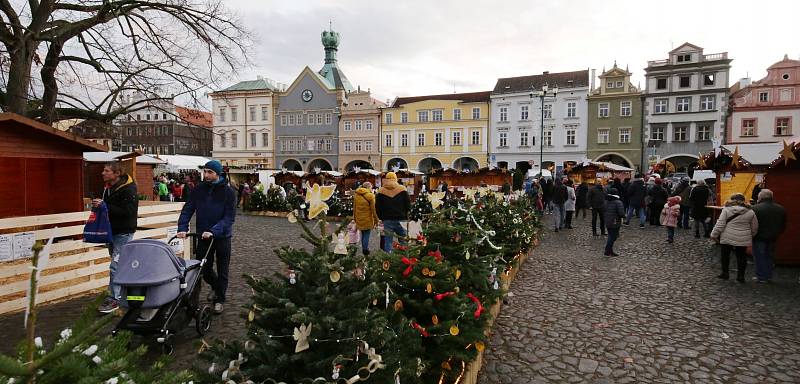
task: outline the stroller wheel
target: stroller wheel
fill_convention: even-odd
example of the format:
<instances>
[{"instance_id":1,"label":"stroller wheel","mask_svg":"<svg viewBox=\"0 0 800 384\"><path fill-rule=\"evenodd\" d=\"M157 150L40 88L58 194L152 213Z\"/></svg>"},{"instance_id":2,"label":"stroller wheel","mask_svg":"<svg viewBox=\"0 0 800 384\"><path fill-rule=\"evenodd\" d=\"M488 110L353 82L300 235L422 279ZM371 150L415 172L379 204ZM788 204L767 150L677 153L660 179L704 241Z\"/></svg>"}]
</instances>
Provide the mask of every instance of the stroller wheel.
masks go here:
<instances>
[{"instance_id":1,"label":"stroller wheel","mask_svg":"<svg viewBox=\"0 0 800 384\"><path fill-rule=\"evenodd\" d=\"M164 339L164 340L161 344L162 354L165 355L172 355L174 351L174 340L175 338L173 334L168 334Z\"/></svg>"},{"instance_id":2,"label":"stroller wheel","mask_svg":"<svg viewBox=\"0 0 800 384\"><path fill-rule=\"evenodd\" d=\"M195 319L196 330L200 336L205 335L210 328L212 319L212 311L211 307L207 305L203 305L197 312Z\"/></svg>"}]
</instances>

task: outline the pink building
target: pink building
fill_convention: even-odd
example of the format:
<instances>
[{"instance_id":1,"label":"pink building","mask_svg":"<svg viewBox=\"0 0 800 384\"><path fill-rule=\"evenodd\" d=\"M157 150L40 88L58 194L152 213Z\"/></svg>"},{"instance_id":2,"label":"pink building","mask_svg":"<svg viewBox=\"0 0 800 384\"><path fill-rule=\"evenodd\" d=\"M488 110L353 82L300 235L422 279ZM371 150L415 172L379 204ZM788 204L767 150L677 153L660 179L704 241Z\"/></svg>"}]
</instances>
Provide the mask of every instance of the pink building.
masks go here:
<instances>
[{"instance_id":1,"label":"pink building","mask_svg":"<svg viewBox=\"0 0 800 384\"><path fill-rule=\"evenodd\" d=\"M743 79L731 87L730 98L730 109L725 140L726 144L760 143L780 142L784 140L791 142L800 134L800 69L800 60L793 60L784 55L784 59L774 64L767 69L768 74L765 78L751 83L749 79Z\"/></svg>"}]
</instances>

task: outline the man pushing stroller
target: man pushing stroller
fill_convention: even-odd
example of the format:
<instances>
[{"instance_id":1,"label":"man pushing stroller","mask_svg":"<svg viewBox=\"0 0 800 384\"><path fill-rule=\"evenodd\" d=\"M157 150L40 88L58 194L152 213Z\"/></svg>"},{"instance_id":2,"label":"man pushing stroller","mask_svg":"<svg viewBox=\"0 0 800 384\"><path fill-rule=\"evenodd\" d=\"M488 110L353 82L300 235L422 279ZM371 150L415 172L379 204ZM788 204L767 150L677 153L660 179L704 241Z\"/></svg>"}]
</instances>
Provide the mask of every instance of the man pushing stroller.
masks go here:
<instances>
[{"instance_id":1,"label":"man pushing stroller","mask_svg":"<svg viewBox=\"0 0 800 384\"><path fill-rule=\"evenodd\" d=\"M216 160L211 160L204 165L203 170L204 181L195 187L182 209L178 222L178 238L185 238L192 215L196 214L196 225L195 232L201 234L196 251L196 255L205 255L209 245L213 247L208 254L208 259L203 268L203 278L211 287L215 313L222 313L229 280L229 269L231 250L232 227L235 219L236 194L228 184L220 162ZM213 270L216 257L217 272Z\"/></svg>"}]
</instances>

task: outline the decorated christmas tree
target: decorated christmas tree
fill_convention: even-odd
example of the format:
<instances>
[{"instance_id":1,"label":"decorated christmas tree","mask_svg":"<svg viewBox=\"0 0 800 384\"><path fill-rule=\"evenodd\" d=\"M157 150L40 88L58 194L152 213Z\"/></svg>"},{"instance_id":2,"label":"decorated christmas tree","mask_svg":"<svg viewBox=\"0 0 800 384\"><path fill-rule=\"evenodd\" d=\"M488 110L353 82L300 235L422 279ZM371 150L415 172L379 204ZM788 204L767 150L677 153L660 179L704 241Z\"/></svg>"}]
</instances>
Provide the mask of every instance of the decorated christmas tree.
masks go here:
<instances>
[{"instance_id":1,"label":"decorated christmas tree","mask_svg":"<svg viewBox=\"0 0 800 384\"><path fill-rule=\"evenodd\" d=\"M267 198L264 192L256 189L251 194L249 199L248 204L247 210L252 211L263 211L267 209Z\"/></svg>"},{"instance_id":2,"label":"decorated christmas tree","mask_svg":"<svg viewBox=\"0 0 800 384\"><path fill-rule=\"evenodd\" d=\"M287 212L291 210L290 204L287 200L283 195L281 191L281 187L277 186L271 186L267 192L266 199L266 210L274 212Z\"/></svg>"},{"instance_id":3,"label":"decorated christmas tree","mask_svg":"<svg viewBox=\"0 0 800 384\"><path fill-rule=\"evenodd\" d=\"M338 194L334 194L328 202L329 208L328 215L338 217L347 217L353 215L353 203L352 198L343 199L338 196Z\"/></svg>"},{"instance_id":4,"label":"decorated christmas tree","mask_svg":"<svg viewBox=\"0 0 800 384\"><path fill-rule=\"evenodd\" d=\"M409 219L413 221L424 221L427 215L433 212L433 209L427 191L423 190L417 197L415 201L411 205L409 213Z\"/></svg>"}]
</instances>

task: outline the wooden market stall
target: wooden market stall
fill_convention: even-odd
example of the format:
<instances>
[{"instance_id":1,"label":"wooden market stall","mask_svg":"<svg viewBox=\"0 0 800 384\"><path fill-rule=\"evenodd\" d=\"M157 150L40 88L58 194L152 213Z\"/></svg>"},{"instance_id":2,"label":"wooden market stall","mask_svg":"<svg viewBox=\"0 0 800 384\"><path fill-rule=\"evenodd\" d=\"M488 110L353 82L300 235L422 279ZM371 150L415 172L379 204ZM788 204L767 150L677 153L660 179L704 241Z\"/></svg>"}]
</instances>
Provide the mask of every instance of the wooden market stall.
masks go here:
<instances>
[{"instance_id":1,"label":"wooden market stall","mask_svg":"<svg viewBox=\"0 0 800 384\"><path fill-rule=\"evenodd\" d=\"M508 169L494 168L482 168L474 172L464 172L454 169L434 169L429 175L429 181L430 187L433 191L441 184L445 183L450 187L454 187L454 191L461 192L466 188L477 187L484 184L495 190L499 190L502 185L506 183L513 185L513 175Z\"/></svg>"},{"instance_id":2,"label":"wooden market stall","mask_svg":"<svg viewBox=\"0 0 800 384\"><path fill-rule=\"evenodd\" d=\"M104 185L101 175L103 168L106 163L119 161L127 174L132 175L137 186L137 192L139 196L144 196L146 200L154 200L153 181L155 167L160 164L164 164L163 160L148 156L136 151L130 153L110 151L110 152L83 152L84 166L84 197L92 198L101 196L103 191Z\"/></svg>"},{"instance_id":3,"label":"wooden market stall","mask_svg":"<svg viewBox=\"0 0 800 384\"><path fill-rule=\"evenodd\" d=\"M578 163L570 168L565 170L568 176L575 184L579 184L584 181L590 184L594 184L597 179L618 179L623 180L627 178L633 178L634 174L633 169L609 162L604 162L584 161L586 162Z\"/></svg>"},{"instance_id":4,"label":"wooden market stall","mask_svg":"<svg viewBox=\"0 0 800 384\"><path fill-rule=\"evenodd\" d=\"M301 180L304 185L312 186L315 184L324 185L328 185L332 184L337 185L337 190L340 191L342 190L341 185L343 177L342 173L335 171L322 170L318 172L313 172L305 173Z\"/></svg>"},{"instance_id":5,"label":"wooden market stall","mask_svg":"<svg viewBox=\"0 0 800 384\"><path fill-rule=\"evenodd\" d=\"M724 145L701 157L698 161L699 169L711 169L716 173L715 200L721 206L733 193L742 193L749 200L755 186L759 184L764 179L770 164L775 160L781 147L781 143L761 143L757 144Z\"/></svg>"},{"instance_id":6,"label":"wooden market stall","mask_svg":"<svg viewBox=\"0 0 800 384\"><path fill-rule=\"evenodd\" d=\"M398 178L398 181L402 183L406 188L406 189L409 194L412 201L420 194L424 184L423 180L424 174L420 172L407 169L396 169L395 173ZM378 186L381 184L387 172L381 173Z\"/></svg>"},{"instance_id":7,"label":"wooden market stall","mask_svg":"<svg viewBox=\"0 0 800 384\"><path fill-rule=\"evenodd\" d=\"M274 173L273 176L275 180L275 184L281 187L286 188L287 185L294 185L294 188L299 191L302 188L304 172L300 171L295 171L281 170L281 171Z\"/></svg>"},{"instance_id":8,"label":"wooden market stall","mask_svg":"<svg viewBox=\"0 0 800 384\"><path fill-rule=\"evenodd\" d=\"M365 182L369 182L374 186L378 186L381 174L382 172L371 169L363 169L355 168L343 175L341 182L341 189L343 194L348 195L359 185Z\"/></svg>"},{"instance_id":9,"label":"wooden market stall","mask_svg":"<svg viewBox=\"0 0 800 384\"><path fill-rule=\"evenodd\" d=\"M0 113L0 218L20 216L51 214L84 210L83 151L106 151L107 147L84 139L33 120L13 113Z\"/></svg>"},{"instance_id":10,"label":"wooden market stall","mask_svg":"<svg viewBox=\"0 0 800 384\"><path fill-rule=\"evenodd\" d=\"M775 202L781 205L786 209L787 223L785 230L778 240L776 252L776 263L786 265L800 265L800 238L796 235L800 229L800 164L798 160L800 156L800 142L789 144L778 143L782 149L780 156L771 163L767 170L766 180L766 188L773 190Z\"/></svg>"}]
</instances>

